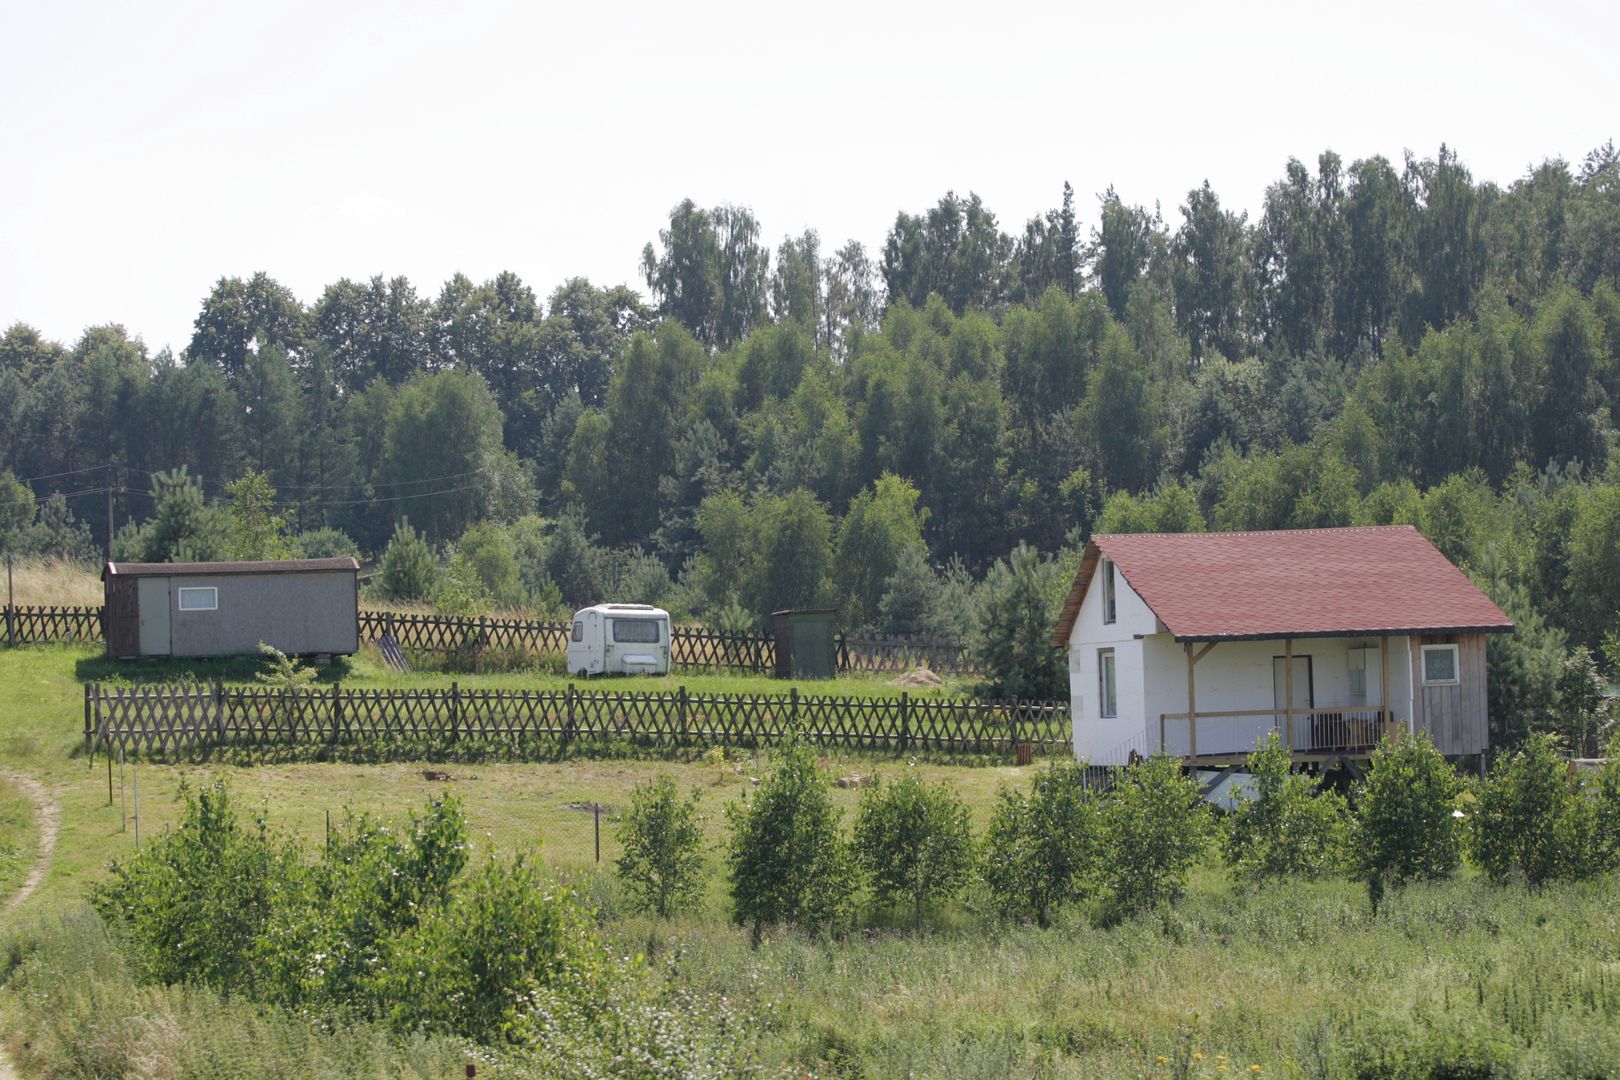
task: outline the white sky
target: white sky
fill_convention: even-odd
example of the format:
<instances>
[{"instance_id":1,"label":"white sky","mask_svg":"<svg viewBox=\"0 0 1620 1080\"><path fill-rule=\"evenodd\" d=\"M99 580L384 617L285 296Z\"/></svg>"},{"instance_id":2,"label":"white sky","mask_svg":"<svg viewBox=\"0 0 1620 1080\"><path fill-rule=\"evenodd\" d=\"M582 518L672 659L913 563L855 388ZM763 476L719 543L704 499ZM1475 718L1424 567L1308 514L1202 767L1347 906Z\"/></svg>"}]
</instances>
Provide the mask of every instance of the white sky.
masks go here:
<instances>
[{"instance_id":1,"label":"white sky","mask_svg":"<svg viewBox=\"0 0 1620 1080\"><path fill-rule=\"evenodd\" d=\"M751 205L770 241L815 226L829 249L852 237L876 250L898 209L921 210L947 190L978 191L1009 233L1056 202L1067 178L1088 227L1109 182L1130 202L1161 202L1171 223L1186 192L1207 177L1226 204L1253 212L1289 157L1431 154L1446 140L1479 178L1506 184L1546 157L1579 158L1618 131L1613 43L1620 38L1620 4L1579 2L1207 3L797 4L277 3L0 3L0 329L21 320L68 344L88 325L119 321L153 347L185 347L200 301L219 277L265 270L308 303L337 278L406 274L428 298L458 269L479 281L511 268L543 297L569 275L639 287L638 256L680 198Z\"/></svg>"}]
</instances>

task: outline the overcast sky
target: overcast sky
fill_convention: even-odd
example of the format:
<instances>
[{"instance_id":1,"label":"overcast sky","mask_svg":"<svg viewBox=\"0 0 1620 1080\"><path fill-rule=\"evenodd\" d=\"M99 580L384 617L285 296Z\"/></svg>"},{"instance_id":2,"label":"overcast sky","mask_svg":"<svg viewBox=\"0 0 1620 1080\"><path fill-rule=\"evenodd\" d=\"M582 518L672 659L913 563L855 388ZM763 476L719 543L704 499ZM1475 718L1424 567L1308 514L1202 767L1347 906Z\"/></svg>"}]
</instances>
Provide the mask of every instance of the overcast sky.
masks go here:
<instances>
[{"instance_id":1,"label":"overcast sky","mask_svg":"<svg viewBox=\"0 0 1620 1080\"><path fill-rule=\"evenodd\" d=\"M89 325L119 321L153 348L186 346L200 301L219 277L267 271L309 304L335 279L404 274L428 297L456 270L480 280L514 269L543 297L566 276L639 286L638 254L682 197L752 206L770 242L814 226L829 247L855 237L875 250L898 209L921 210L947 190L978 191L1009 232L1056 202L1067 179L1089 229L1099 193L1111 182L1128 202L1161 203L1171 223L1187 191L1208 178L1225 203L1252 212L1290 157L1432 154L1447 141L1479 178L1508 184L1548 156L1577 162L1619 128L1614 57L1620 4L1575 2L1186 3L767 4L309 3L0 3L0 328L22 320L69 344Z\"/></svg>"}]
</instances>

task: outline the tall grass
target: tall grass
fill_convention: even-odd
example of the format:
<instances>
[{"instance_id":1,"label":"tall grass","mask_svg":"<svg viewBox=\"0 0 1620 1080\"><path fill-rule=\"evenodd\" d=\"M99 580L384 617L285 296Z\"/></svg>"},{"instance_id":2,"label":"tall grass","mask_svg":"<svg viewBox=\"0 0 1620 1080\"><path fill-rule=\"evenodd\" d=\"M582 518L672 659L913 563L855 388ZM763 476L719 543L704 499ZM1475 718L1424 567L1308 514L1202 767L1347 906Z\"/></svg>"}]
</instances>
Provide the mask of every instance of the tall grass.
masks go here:
<instances>
[{"instance_id":1,"label":"tall grass","mask_svg":"<svg viewBox=\"0 0 1620 1080\"><path fill-rule=\"evenodd\" d=\"M99 576L99 567L57 557L17 560L13 567L13 583L16 605L73 606L100 606L103 602L103 586ZM4 604L4 594L0 594L0 604Z\"/></svg>"}]
</instances>

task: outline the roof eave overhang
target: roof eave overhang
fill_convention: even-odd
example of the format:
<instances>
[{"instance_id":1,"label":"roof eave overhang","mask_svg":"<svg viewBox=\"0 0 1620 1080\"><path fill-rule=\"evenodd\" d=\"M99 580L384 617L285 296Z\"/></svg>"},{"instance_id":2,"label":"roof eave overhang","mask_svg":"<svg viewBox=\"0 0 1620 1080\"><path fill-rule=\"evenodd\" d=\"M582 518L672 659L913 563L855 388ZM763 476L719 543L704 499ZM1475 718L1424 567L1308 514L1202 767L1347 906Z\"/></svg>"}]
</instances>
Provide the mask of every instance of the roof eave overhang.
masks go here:
<instances>
[{"instance_id":1,"label":"roof eave overhang","mask_svg":"<svg viewBox=\"0 0 1620 1080\"><path fill-rule=\"evenodd\" d=\"M1352 628L1317 630L1279 631L1236 634L1179 634L1172 632L1173 639L1179 643L1280 640L1291 639L1339 637L1401 637L1419 635L1470 633L1511 633L1516 629L1514 625L1491 625L1426 627L1377 628Z\"/></svg>"}]
</instances>

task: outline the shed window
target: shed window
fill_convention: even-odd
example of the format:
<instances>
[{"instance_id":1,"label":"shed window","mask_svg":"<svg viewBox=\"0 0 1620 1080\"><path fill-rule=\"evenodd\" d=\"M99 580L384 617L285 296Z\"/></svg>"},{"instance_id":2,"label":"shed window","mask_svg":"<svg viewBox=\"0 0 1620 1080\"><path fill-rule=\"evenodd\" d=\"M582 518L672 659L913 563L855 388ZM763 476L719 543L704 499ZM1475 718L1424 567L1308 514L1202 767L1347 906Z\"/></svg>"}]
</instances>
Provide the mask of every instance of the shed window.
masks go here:
<instances>
[{"instance_id":1,"label":"shed window","mask_svg":"<svg viewBox=\"0 0 1620 1080\"><path fill-rule=\"evenodd\" d=\"M183 611L208 611L217 610L217 587L182 587L177 590L177 608Z\"/></svg>"},{"instance_id":2,"label":"shed window","mask_svg":"<svg viewBox=\"0 0 1620 1080\"><path fill-rule=\"evenodd\" d=\"M583 621L575 620L572 625L571 641L575 642L583 642Z\"/></svg>"},{"instance_id":3,"label":"shed window","mask_svg":"<svg viewBox=\"0 0 1620 1080\"><path fill-rule=\"evenodd\" d=\"M1117 704L1115 650L1110 648L1098 650L1099 670L1099 697L1100 717L1105 718L1117 717Z\"/></svg>"},{"instance_id":4,"label":"shed window","mask_svg":"<svg viewBox=\"0 0 1620 1080\"><path fill-rule=\"evenodd\" d=\"M660 641L659 621L650 619L614 619L613 624L613 641L617 643L656 643Z\"/></svg>"},{"instance_id":5,"label":"shed window","mask_svg":"<svg viewBox=\"0 0 1620 1080\"><path fill-rule=\"evenodd\" d=\"M1422 647L1423 685L1457 685L1459 681L1459 650L1456 644L1446 645L1426 645Z\"/></svg>"},{"instance_id":6,"label":"shed window","mask_svg":"<svg viewBox=\"0 0 1620 1080\"><path fill-rule=\"evenodd\" d=\"M1115 624L1117 616L1115 574L1115 567L1111 560L1105 559L1102 563L1102 601L1103 607L1102 620L1104 624Z\"/></svg>"}]
</instances>

